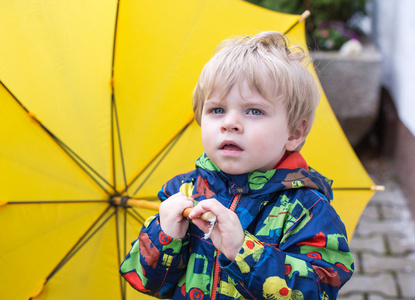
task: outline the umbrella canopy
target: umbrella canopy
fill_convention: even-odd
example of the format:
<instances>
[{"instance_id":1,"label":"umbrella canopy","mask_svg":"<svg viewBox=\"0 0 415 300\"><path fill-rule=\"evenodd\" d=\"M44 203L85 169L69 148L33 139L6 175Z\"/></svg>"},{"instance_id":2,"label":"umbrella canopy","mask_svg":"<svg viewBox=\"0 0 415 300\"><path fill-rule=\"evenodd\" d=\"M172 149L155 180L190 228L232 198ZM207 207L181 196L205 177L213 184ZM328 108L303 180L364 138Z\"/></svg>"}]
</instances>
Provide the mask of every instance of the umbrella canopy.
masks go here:
<instances>
[{"instance_id":1,"label":"umbrella canopy","mask_svg":"<svg viewBox=\"0 0 415 300\"><path fill-rule=\"evenodd\" d=\"M1 184L0 207L0 293L4 299L141 299L148 298L126 286L118 273L118 267L133 240L137 237L143 220L155 211L142 208L124 207L114 200L125 196L156 201L156 194L164 182L176 174L193 169L196 158L202 153L200 129L193 119L191 104L192 91L202 67L212 55L218 43L231 36L256 33L265 30L287 32L291 43L306 48L303 22L299 22L299 16L275 13L238 0L170 0L166 1L110 0L83 1L15 0L0 3L0 180ZM335 118L323 94L314 126L302 152L309 164L334 181L334 204L351 235L362 211L372 195L372 182L354 153Z\"/></svg>"}]
</instances>

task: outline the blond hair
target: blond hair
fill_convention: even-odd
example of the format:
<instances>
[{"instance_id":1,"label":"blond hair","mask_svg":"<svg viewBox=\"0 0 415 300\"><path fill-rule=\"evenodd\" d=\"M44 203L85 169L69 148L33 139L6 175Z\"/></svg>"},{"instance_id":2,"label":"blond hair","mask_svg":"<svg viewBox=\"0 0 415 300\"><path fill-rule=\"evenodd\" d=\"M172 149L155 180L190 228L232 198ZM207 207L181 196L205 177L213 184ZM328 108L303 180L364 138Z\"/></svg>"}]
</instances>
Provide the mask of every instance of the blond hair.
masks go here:
<instances>
[{"instance_id":1,"label":"blond hair","mask_svg":"<svg viewBox=\"0 0 415 300\"><path fill-rule=\"evenodd\" d=\"M193 107L196 120L200 125L204 102L211 97L214 93L218 93L221 98L225 97L235 83L246 80L249 86L256 89L264 98L270 101L279 101L286 110L288 118L288 128L292 134L304 119L307 125L305 136L309 133L320 97L314 77L306 69L309 59L301 47L289 47L286 37L282 34L274 31L266 31L253 36L246 36L223 41L218 47L215 54L203 68L193 94ZM300 150L302 144L295 150Z\"/></svg>"}]
</instances>

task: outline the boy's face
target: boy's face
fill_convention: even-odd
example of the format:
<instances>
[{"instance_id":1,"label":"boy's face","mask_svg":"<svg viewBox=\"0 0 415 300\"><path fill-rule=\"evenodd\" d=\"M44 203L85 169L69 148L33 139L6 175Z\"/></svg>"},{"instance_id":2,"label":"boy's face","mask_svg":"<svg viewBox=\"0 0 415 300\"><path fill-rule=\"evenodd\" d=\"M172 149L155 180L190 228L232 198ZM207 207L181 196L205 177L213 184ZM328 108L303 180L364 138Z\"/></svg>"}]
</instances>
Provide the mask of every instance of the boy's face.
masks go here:
<instances>
[{"instance_id":1,"label":"boy's face","mask_svg":"<svg viewBox=\"0 0 415 300\"><path fill-rule=\"evenodd\" d=\"M218 95L213 94L213 97L205 101L202 113L201 123L203 147L208 157L223 171L230 174L241 174L253 171L266 171L274 168L286 151L294 151L304 138L291 135L288 128L286 111L280 103L269 101L261 96L256 90L249 87L246 80L234 85L226 97L221 101Z\"/></svg>"}]
</instances>

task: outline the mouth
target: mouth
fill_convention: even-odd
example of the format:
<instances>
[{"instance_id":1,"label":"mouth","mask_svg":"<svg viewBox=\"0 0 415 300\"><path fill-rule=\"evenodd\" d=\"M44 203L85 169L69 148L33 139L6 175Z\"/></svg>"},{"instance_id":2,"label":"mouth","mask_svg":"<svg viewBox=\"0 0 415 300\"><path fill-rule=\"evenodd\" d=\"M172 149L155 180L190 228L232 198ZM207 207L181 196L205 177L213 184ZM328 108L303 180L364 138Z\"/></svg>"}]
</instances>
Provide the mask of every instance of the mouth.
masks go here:
<instances>
[{"instance_id":1,"label":"mouth","mask_svg":"<svg viewBox=\"0 0 415 300\"><path fill-rule=\"evenodd\" d=\"M240 152L244 150L239 146L239 145L234 142L230 141L225 141L220 145L219 150L234 152Z\"/></svg>"}]
</instances>

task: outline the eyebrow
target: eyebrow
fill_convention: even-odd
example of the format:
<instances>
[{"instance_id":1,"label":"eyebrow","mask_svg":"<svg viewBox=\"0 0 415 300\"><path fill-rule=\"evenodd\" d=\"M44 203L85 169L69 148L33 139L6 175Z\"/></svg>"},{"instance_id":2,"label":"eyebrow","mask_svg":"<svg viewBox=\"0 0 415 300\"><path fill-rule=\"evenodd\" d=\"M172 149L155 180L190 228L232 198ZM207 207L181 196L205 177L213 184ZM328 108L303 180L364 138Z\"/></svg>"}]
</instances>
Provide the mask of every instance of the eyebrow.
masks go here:
<instances>
[{"instance_id":1,"label":"eyebrow","mask_svg":"<svg viewBox=\"0 0 415 300\"><path fill-rule=\"evenodd\" d=\"M264 106L272 108L274 107L274 103L271 101L265 98L264 99L262 95L261 97L263 98L259 99L253 100L242 98L245 103L249 106L250 105L254 105L252 106L259 105Z\"/></svg>"}]
</instances>

